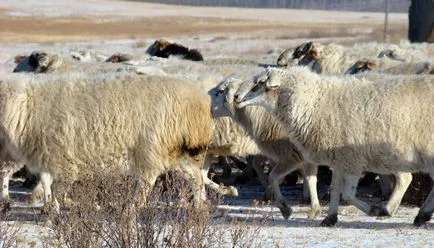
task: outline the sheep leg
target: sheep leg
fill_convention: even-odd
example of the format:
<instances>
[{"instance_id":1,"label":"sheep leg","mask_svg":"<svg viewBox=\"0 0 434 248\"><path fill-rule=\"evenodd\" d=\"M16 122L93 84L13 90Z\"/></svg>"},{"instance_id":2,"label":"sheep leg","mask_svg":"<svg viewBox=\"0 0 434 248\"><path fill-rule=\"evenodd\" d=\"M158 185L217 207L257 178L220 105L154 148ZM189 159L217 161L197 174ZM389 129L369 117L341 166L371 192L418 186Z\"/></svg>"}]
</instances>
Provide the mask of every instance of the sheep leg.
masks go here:
<instances>
[{"instance_id":1,"label":"sheep leg","mask_svg":"<svg viewBox=\"0 0 434 248\"><path fill-rule=\"evenodd\" d=\"M317 188L317 177L318 167L312 164L306 164L305 166L301 166L300 168L304 178L303 187L303 197L305 194L305 188L307 188L307 193L310 197L311 210L308 214L308 219L313 219L319 215L321 211L321 210L318 197Z\"/></svg>"},{"instance_id":2,"label":"sheep leg","mask_svg":"<svg viewBox=\"0 0 434 248\"><path fill-rule=\"evenodd\" d=\"M210 179L208 177L208 171L210 167L211 163L211 156L207 156L205 160L205 164L201 170L202 174L202 179L205 185L217 193L222 195L237 196L238 196L238 192L236 188L232 186L227 187L222 185L219 185Z\"/></svg>"},{"instance_id":3,"label":"sheep leg","mask_svg":"<svg viewBox=\"0 0 434 248\"><path fill-rule=\"evenodd\" d=\"M252 166L258 176L258 178L261 183L264 187L267 187L268 185L268 180L267 176L264 172L262 165L266 158L263 156L257 155L259 156L255 156L252 162Z\"/></svg>"},{"instance_id":4,"label":"sheep leg","mask_svg":"<svg viewBox=\"0 0 434 248\"><path fill-rule=\"evenodd\" d=\"M56 199L53 198L52 190L53 180L53 179L50 173L46 172L42 172L40 175L41 178L40 178L44 192L44 203L43 212L48 213L52 210L59 212L60 210L59 204Z\"/></svg>"},{"instance_id":5,"label":"sheep leg","mask_svg":"<svg viewBox=\"0 0 434 248\"><path fill-rule=\"evenodd\" d=\"M1 173L2 185L2 189L1 200L5 202L8 202L9 200L9 183L10 177L12 173L8 170L4 168L3 169Z\"/></svg>"},{"instance_id":6,"label":"sheep leg","mask_svg":"<svg viewBox=\"0 0 434 248\"><path fill-rule=\"evenodd\" d=\"M298 168L299 167L295 164L290 166L278 163L273 169L269 175L268 179L269 183L268 188L267 186L267 191L272 192L273 192L275 201L278 208L280 209L281 213L285 219L288 219L292 212L292 210L287 204L280 190L280 180L286 176L288 174Z\"/></svg>"},{"instance_id":7,"label":"sheep leg","mask_svg":"<svg viewBox=\"0 0 434 248\"><path fill-rule=\"evenodd\" d=\"M203 204L202 203L206 201L206 193L203 180L202 178L201 171L199 168L199 165L193 164L187 164L183 163L182 167L181 165L181 170L183 171L184 177L188 180L191 187L193 191L193 197L195 205L195 206L199 206Z\"/></svg>"},{"instance_id":8,"label":"sheep leg","mask_svg":"<svg viewBox=\"0 0 434 248\"><path fill-rule=\"evenodd\" d=\"M371 212L371 206L367 203L361 200L356 198L357 185L361 175L345 175L344 178L344 182L343 193L342 195L344 200L349 202L365 213L369 215L371 215L370 210Z\"/></svg>"},{"instance_id":9,"label":"sheep leg","mask_svg":"<svg viewBox=\"0 0 434 248\"><path fill-rule=\"evenodd\" d=\"M407 172L401 172L394 174L396 183L389 200L386 205L382 204L381 206L372 206L369 215L374 216L392 216L397 210L401 202L404 195L412 180L412 174Z\"/></svg>"},{"instance_id":10,"label":"sheep leg","mask_svg":"<svg viewBox=\"0 0 434 248\"><path fill-rule=\"evenodd\" d=\"M421 207L417 215L414 220L414 225L416 226L420 226L424 224L428 221L430 221L434 211L434 188L433 186L430 193L425 201ZM434 172L433 170L430 174L434 184Z\"/></svg>"},{"instance_id":11,"label":"sheep leg","mask_svg":"<svg viewBox=\"0 0 434 248\"><path fill-rule=\"evenodd\" d=\"M388 175L379 175L380 182L380 186L382 194L383 197L389 199L390 196L392 191L392 183L393 185L392 178Z\"/></svg>"},{"instance_id":12,"label":"sheep leg","mask_svg":"<svg viewBox=\"0 0 434 248\"><path fill-rule=\"evenodd\" d=\"M321 222L321 226L333 226L337 223L338 217L338 209L339 205L340 195L342 191L343 181L343 174L341 170L335 169L333 172L330 193L330 202L328 212L328 214L325 219Z\"/></svg>"}]
</instances>

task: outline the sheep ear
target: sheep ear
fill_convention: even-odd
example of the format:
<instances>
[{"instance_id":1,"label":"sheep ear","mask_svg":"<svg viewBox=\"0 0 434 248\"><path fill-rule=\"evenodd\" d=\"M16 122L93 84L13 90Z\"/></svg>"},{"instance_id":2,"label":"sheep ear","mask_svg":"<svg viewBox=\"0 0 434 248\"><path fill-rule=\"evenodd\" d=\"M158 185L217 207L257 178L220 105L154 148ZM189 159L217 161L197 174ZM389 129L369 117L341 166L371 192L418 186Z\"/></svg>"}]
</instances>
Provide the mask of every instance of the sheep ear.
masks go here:
<instances>
[{"instance_id":1,"label":"sheep ear","mask_svg":"<svg viewBox=\"0 0 434 248\"><path fill-rule=\"evenodd\" d=\"M20 63L24 60L26 56L24 55L17 55L16 57L15 55L14 61L16 64Z\"/></svg>"},{"instance_id":2,"label":"sheep ear","mask_svg":"<svg viewBox=\"0 0 434 248\"><path fill-rule=\"evenodd\" d=\"M118 53L116 53L114 54L107 59L106 62L117 63L121 62L120 61L120 54Z\"/></svg>"},{"instance_id":3,"label":"sheep ear","mask_svg":"<svg viewBox=\"0 0 434 248\"><path fill-rule=\"evenodd\" d=\"M366 65L367 69L372 70L377 67L376 63L372 62L373 61L369 61L365 63L367 64Z\"/></svg>"},{"instance_id":4,"label":"sheep ear","mask_svg":"<svg viewBox=\"0 0 434 248\"><path fill-rule=\"evenodd\" d=\"M170 42L166 41L160 41L159 43L159 47L160 51L164 50L167 46L171 44Z\"/></svg>"},{"instance_id":5,"label":"sheep ear","mask_svg":"<svg viewBox=\"0 0 434 248\"><path fill-rule=\"evenodd\" d=\"M314 48L313 47L310 51L310 54L316 59L318 59L320 56L320 54L318 50Z\"/></svg>"}]
</instances>

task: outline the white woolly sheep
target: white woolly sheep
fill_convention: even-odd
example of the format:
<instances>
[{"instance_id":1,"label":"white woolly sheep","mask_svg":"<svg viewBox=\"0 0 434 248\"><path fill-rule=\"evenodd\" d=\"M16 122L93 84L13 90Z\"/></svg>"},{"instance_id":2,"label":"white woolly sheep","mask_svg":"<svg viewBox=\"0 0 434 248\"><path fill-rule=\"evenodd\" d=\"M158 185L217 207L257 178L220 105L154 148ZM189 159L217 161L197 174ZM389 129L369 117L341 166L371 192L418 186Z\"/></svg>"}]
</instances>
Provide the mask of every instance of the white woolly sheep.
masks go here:
<instances>
[{"instance_id":1,"label":"white woolly sheep","mask_svg":"<svg viewBox=\"0 0 434 248\"><path fill-rule=\"evenodd\" d=\"M317 193L317 166L306 162L301 154L291 141L286 132L272 117L264 108L252 106L242 109L235 109L233 100L235 93L238 89L242 81L234 78L229 78L223 81L210 91L213 101L213 115L219 119L223 116L230 116L248 132L250 136L254 139L262 153L273 160L276 164L269 175L269 185L266 190L270 193L273 192L277 205L286 220L291 214L291 209L286 203L281 193L279 186L279 182L288 174L296 169L300 169L304 178L304 195L307 199L310 195L311 209L308 215L309 219L315 218L320 212L320 206Z\"/></svg>"},{"instance_id":2,"label":"white woolly sheep","mask_svg":"<svg viewBox=\"0 0 434 248\"><path fill-rule=\"evenodd\" d=\"M368 57L373 57L379 55L384 58L387 54L389 58L403 62L415 62L423 60L427 60L427 56L423 53L417 50L408 48L402 48L397 45L391 44L356 44L352 47L346 47L335 44L324 45L319 43L306 42L295 48L293 55L293 58L299 59L299 65L303 65L307 66L317 73L330 74L343 73L361 58Z\"/></svg>"},{"instance_id":3,"label":"white woolly sheep","mask_svg":"<svg viewBox=\"0 0 434 248\"><path fill-rule=\"evenodd\" d=\"M103 62L107 60L108 58L108 56L93 51L81 50L79 51L74 51L70 53L70 56L74 59L83 62Z\"/></svg>"},{"instance_id":4,"label":"white woolly sheep","mask_svg":"<svg viewBox=\"0 0 434 248\"><path fill-rule=\"evenodd\" d=\"M331 166L333 173L331 200L328 215L323 221L322 225L334 225L337 221L337 213L341 191L344 198L352 203L368 215L390 214L384 207L372 206L356 198L355 194L359 177L364 171L382 174L394 174L416 172L429 173L434 180L434 108L434 85L432 76L393 76L376 81L369 81L350 76L339 77L318 75L304 68L293 67L286 70L269 69L258 77L255 85L245 85L238 91L239 96L236 100L240 107L253 104L259 104L273 110L274 114L281 124L285 126L290 135L309 160ZM430 220L434 209L434 190L432 190L415 219L414 224L418 226ZM404 192L394 192L389 201L401 200Z\"/></svg>"},{"instance_id":5,"label":"white woolly sheep","mask_svg":"<svg viewBox=\"0 0 434 248\"><path fill-rule=\"evenodd\" d=\"M13 72L53 73L81 72L92 73L96 73L113 72L120 69L121 65L118 64L93 62L80 62L73 59L67 56L58 53L47 51L33 51L30 55L25 57L20 63L18 63Z\"/></svg>"},{"instance_id":6,"label":"white woolly sheep","mask_svg":"<svg viewBox=\"0 0 434 248\"><path fill-rule=\"evenodd\" d=\"M148 77L118 73L91 76L80 74L52 75L48 74L28 75L1 75L0 80L1 137L8 152L16 161L23 162L34 172L41 172L41 177L47 177L48 184L43 185L45 193L44 198L47 203L51 198L49 184L53 179L75 180L80 173L106 163L107 160L118 159L126 155L131 164L129 171L140 178L144 185L144 193L152 186L159 175L167 170L174 169L182 170L189 179L197 196L203 196L201 169L204 161L204 154L211 140L214 123L210 111L210 100L206 94L202 94L200 89L195 90L196 85L170 77Z\"/></svg>"},{"instance_id":7,"label":"white woolly sheep","mask_svg":"<svg viewBox=\"0 0 434 248\"><path fill-rule=\"evenodd\" d=\"M427 61L423 62L410 62L412 63L405 62L401 62L388 59L387 58L383 59L375 58L377 59L363 59L358 61L352 66L347 70L346 74L354 74L371 71L374 72L388 74L396 75L415 74L434 74L432 63Z\"/></svg>"}]
</instances>

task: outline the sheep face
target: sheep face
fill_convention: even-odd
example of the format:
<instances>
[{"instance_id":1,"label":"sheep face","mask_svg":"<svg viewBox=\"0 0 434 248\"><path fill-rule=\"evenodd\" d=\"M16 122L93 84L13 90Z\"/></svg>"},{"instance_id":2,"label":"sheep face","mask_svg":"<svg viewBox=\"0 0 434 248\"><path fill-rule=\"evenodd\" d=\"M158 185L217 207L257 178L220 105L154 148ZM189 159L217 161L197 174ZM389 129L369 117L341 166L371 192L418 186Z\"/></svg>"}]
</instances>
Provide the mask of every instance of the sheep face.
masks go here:
<instances>
[{"instance_id":1,"label":"sheep face","mask_svg":"<svg viewBox=\"0 0 434 248\"><path fill-rule=\"evenodd\" d=\"M233 117L235 112L234 106L233 102L236 91L243 81L235 78L227 78L221 82L215 87L208 92L211 97L212 101L212 113L214 118L225 117Z\"/></svg>"},{"instance_id":2,"label":"sheep face","mask_svg":"<svg viewBox=\"0 0 434 248\"><path fill-rule=\"evenodd\" d=\"M158 52L163 50L169 45L173 44L174 43L168 40L162 39L158 39L160 40L156 40L146 51L146 53L153 56L157 54Z\"/></svg>"},{"instance_id":3,"label":"sheep face","mask_svg":"<svg viewBox=\"0 0 434 248\"><path fill-rule=\"evenodd\" d=\"M314 42L306 42L296 48L293 54L293 59L298 59L299 61L299 65L307 66L308 65L315 62L320 58L320 54L318 50L313 43Z\"/></svg>"},{"instance_id":4,"label":"sheep face","mask_svg":"<svg viewBox=\"0 0 434 248\"><path fill-rule=\"evenodd\" d=\"M434 74L434 67L432 63L430 62L423 62L421 68L417 70L416 74Z\"/></svg>"},{"instance_id":5,"label":"sheep face","mask_svg":"<svg viewBox=\"0 0 434 248\"><path fill-rule=\"evenodd\" d=\"M403 62L407 60L403 57L399 55L398 55L397 51L392 50L390 49L386 49L379 53L378 58L384 58L386 57L394 60L403 61Z\"/></svg>"},{"instance_id":6,"label":"sheep face","mask_svg":"<svg viewBox=\"0 0 434 248\"><path fill-rule=\"evenodd\" d=\"M376 61L368 59L363 59L358 61L349 68L345 73L346 74L354 74L361 73L367 71L371 71L377 67Z\"/></svg>"},{"instance_id":7,"label":"sheep face","mask_svg":"<svg viewBox=\"0 0 434 248\"><path fill-rule=\"evenodd\" d=\"M294 66L298 65L299 61L299 59L298 58L294 58L293 53L294 55L294 50L293 48L289 48L287 49L281 53L277 60L277 66L281 67Z\"/></svg>"},{"instance_id":8,"label":"sheep face","mask_svg":"<svg viewBox=\"0 0 434 248\"><path fill-rule=\"evenodd\" d=\"M267 70L257 76L253 82L247 81L242 84L239 89L234 96L234 100L237 108L242 108L251 105L255 105L262 106L273 111L275 110L278 97L278 91L281 85L279 73L274 73L279 71L279 69L272 68L268 68Z\"/></svg>"},{"instance_id":9,"label":"sheep face","mask_svg":"<svg viewBox=\"0 0 434 248\"><path fill-rule=\"evenodd\" d=\"M29 56L28 56L21 61L15 68L13 72L29 72L40 73L44 73L49 71L50 66L54 62L50 60L49 55L45 52L41 52L35 51Z\"/></svg>"},{"instance_id":10,"label":"sheep face","mask_svg":"<svg viewBox=\"0 0 434 248\"><path fill-rule=\"evenodd\" d=\"M133 57L131 55L127 54L115 53L107 59L106 58L105 62L112 63L118 63L125 62L133 60Z\"/></svg>"}]
</instances>

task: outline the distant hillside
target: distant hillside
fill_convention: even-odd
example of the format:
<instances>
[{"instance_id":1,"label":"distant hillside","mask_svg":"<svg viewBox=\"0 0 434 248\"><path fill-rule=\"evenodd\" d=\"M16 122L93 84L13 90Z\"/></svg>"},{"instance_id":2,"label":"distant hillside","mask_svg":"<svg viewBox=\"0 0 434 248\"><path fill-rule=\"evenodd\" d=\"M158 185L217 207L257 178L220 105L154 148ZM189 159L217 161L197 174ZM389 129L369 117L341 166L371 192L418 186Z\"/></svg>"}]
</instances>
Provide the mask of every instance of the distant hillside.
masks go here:
<instances>
[{"instance_id":1,"label":"distant hillside","mask_svg":"<svg viewBox=\"0 0 434 248\"><path fill-rule=\"evenodd\" d=\"M380 11L384 11L386 0L132 0L134 1L151 2L158 3L203 6L221 6L240 7L263 8L282 8L305 9L339 10L360 11L371 11L375 12ZM410 4L410 0L390 0L390 12L407 12Z\"/></svg>"}]
</instances>

